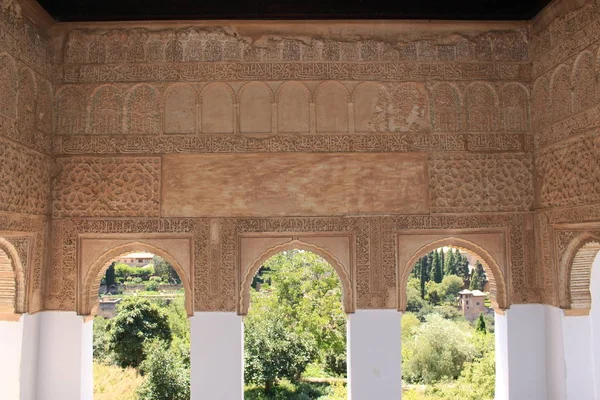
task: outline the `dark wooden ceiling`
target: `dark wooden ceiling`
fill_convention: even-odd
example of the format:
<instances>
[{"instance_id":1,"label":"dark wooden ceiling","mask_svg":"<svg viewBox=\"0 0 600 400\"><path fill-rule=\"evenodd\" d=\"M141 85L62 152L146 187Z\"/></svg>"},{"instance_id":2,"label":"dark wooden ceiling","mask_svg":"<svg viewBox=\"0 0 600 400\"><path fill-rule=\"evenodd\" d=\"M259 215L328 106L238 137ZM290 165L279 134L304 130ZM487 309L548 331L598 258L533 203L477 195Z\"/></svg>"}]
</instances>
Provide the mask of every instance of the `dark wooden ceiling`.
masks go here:
<instances>
[{"instance_id":1,"label":"dark wooden ceiling","mask_svg":"<svg viewBox=\"0 0 600 400\"><path fill-rule=\"evenodd\" d=\"M37 0L57 21L99 21L195 19L199 20L220 19L385 19L465 20L527 20L536 15L551 0L387 0L381 1L361 0L177 0Z\"/></svg>"}]
</instances>

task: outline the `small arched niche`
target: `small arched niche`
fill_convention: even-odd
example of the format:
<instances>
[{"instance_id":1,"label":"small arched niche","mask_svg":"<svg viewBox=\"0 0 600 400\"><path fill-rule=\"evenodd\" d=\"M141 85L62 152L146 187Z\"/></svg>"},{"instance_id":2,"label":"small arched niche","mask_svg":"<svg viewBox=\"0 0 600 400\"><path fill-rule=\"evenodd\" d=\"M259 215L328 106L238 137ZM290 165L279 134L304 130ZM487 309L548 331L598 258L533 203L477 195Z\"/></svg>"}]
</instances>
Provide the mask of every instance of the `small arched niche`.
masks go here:
<instances>
[{"instance_id":1,"label":"small arched niche","mask_svg":"<svg viewBox=\"0 0 600 400\"><path fill-rule=\"evenodd\" d=\"M460 250L461 253L465 253L480 261L485 271L489 284L491 305L494 310L501 313L510 306L505 268L502 267L502 261L497 260L499 253L503 253L500 245L498 249L487 251L478 241L489 243L494 241L494 236L502 237L501 233L491 234L467 234L466 237L437 235L407 235L412 237L408 246L402 246L402 234L399 239L398 266L398 311L405 311L407 306L407 286L409 277L416 263L424 256L437 249L447 247ZM482 240L475 240L479 235Z\"/></svg>"},{"instance_id":2,"label":"small arched niche","mask_svg":"<svg viewBox=\"0 0 600 400\"><path fill-rule=\"evenodd\" d=\"M560 260L560 306L565 309L565 314L574 316L581 315L588 315L591 311L592 295L590 290L592 269L595 258L600 253L600 232L583 232L578 235L570 242Z\"/></svg>"},{"instance_id":3,"label":"small arched niche","mask_svg":"<svg viewBox=\"0 0 600 400\"><path fill-rule=\"evenodd\" d=\"M185 298L185 306L188 317L193 315L193 293L189 276L184 267L175 257L165 250L155 245L139 241L134 241L116 246L103 253L92 262L83 280L78 304L78 314L85 316L92 317L96 315L99 305L98 294L102 278L111 263L115 260L132 253L144 252L153 254L162 258L169 263L178 274L184 288Z\"/></svg>"},{"instance_id":4,"label":"small arched niche","mask_svg":"<svg viewBox=\"0 0 600 400\"><path fill-rule=\"evenodd\" d=\"M0 321L7 321L18 320L21 314L26 312L26 301L25 278L24 269L17 250L8 240L0 237Z\"/></svg>"},{"instance_id":5,"label":"small arched niche","mask_svg":"<svg viewBox=\"0 0 600 400\"><path fill-rule=\"evenodd\" d=\"M339 238L327 238L324 243L332 245L329 249L311 242L295 238L290 240L279 238L254 238L259 240L241 245L241 252L247 253L251 257L242 258L251 262L242 261L240 267L238 302L238 315L247 315L250 304L250 291L253 278L267 260L273 256L285 251L300 250L311 252L321 257L331 265L337 274L342 286L342 303L345 313L353 313L355 309L354 302L354 291L351 270L348 264L351 263L351 258L338 255L344 246L337 246L335 242ZM340 258L346 259L343 262Z\"/></svg>"}]
</instances>

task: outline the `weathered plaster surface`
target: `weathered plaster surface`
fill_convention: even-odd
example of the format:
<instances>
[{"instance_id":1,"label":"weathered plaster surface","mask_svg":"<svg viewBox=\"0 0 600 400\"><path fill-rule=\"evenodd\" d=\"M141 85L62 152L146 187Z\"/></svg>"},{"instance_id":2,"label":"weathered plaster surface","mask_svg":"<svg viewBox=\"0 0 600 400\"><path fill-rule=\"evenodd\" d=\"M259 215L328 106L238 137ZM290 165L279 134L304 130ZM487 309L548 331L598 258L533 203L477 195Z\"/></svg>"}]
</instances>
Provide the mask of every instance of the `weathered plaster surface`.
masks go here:
<instances>
[{"instance_id":1,"label":"weathered plaster surface","mask_svg":"<svg viewBox=\"0 0 600 400\"><path fill-rule=\"evenodd\" d=\"M355 308L399 308L404 288L397 276L400 239L416 235L460 239L461 233L494 257L500 272L494 283L505 288L502 309L516 303L545 303L569 308L569 262L562 262L566 250L577 254L580 237L569 232L593 235L588 224L600 222L600 135L600 88L597 75L600 38L600 1L555 1L531 22L507 23L404 22L168 22L77 24L52 23L33 3L2 0L0 10L0 212L0 231L8 236L29 238L24 268L28 310L83 310L82 303L91 296L80 275L94 264L80 255L91 254L84 238L108 239L124 235L135 241L153 235L170 241L183 236L190 240L190 297L197 311L236 311L240 295L240 237L284 237L317 245L318 237L339 235L348 238L349 283ZM493 231L504 239L491 244L483 239ZM266 242L252 251L265 252L274 245Z\"/></svg>"}]
</instances>

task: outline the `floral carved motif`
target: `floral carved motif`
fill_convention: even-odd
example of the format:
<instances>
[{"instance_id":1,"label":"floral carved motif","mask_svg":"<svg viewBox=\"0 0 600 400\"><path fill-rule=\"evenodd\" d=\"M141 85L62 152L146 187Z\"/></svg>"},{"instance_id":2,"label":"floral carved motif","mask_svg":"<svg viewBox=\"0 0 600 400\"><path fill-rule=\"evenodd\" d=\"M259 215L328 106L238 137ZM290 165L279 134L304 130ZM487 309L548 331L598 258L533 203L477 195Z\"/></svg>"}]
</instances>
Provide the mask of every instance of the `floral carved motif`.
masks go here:
<instances>
[{"instance_id":1,"label":"floral carved motif","mask_svg":"<svg viewBox=\"0 0 600 400\"><path fill-rule=\"evenodd\" d=\"M68 216L157 216L159 212L160 172L160 158L139 157L137 158L82 158L60 159L58 165L59 173L54 182L53 201L53 213L55 217Z\"/></svg>"}]
</instances>

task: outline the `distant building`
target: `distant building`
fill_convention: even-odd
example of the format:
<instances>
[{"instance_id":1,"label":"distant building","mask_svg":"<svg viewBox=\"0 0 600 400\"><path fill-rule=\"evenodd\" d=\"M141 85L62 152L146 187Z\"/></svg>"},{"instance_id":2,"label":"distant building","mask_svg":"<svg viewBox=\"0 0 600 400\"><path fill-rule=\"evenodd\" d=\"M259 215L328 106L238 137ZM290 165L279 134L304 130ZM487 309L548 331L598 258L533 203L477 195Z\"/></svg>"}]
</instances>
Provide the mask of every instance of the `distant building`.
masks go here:
<instances>
[{"instance_id":1,"label":"distant building","mask_svg":"<svg viewBox=\"0 0 600 400\"><path fill-rule=\"evenodd\" d=\"M486 313L486 308L484 304L485 300L486 294L478 290L471 291L466 289L459 292L459 305L466 319L473 321L478 318L481 313Z\"/></svg>"},{"instance_id":2,"label":"distant building","mask_svg":"<svg viewBox=\"0 0 600 400\"><path fill-rule=\"evenodd\" d=\"M116 259L116 262L126 264L133 267L142 267L150 264L153 260L154 255L151 253L131 253Z\"/></svg>"}]
</instances>

